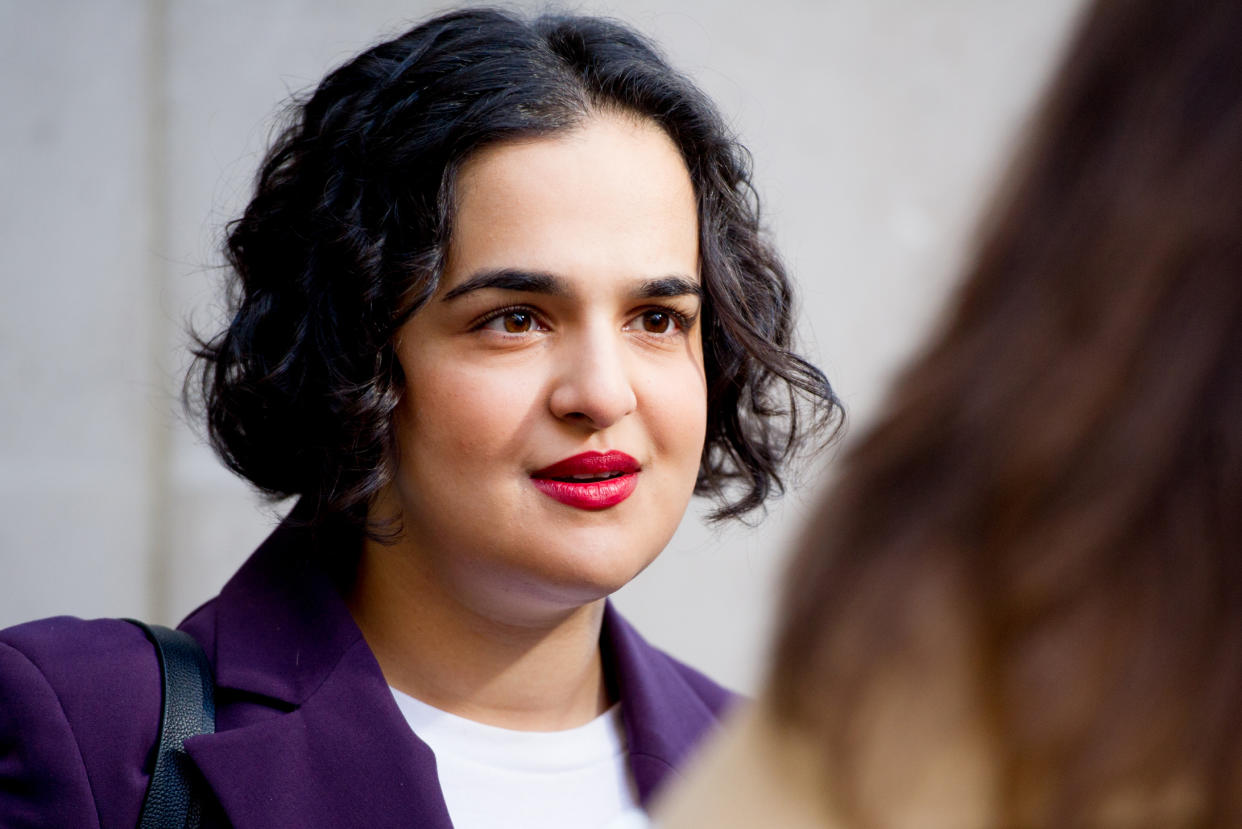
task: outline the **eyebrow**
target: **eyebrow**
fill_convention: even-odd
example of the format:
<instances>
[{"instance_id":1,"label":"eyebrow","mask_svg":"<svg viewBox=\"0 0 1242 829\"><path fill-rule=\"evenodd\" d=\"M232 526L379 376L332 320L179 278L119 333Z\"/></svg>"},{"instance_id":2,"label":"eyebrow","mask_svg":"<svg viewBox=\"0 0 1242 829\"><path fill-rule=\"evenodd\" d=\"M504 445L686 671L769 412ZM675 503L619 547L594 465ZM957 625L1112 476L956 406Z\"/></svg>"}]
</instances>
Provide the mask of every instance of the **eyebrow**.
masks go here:
<instances>
[{"instance_id":1,"label":"eyebrow","mask_svg":"<svg viewBox=\"0 0 1242 829\"><path fill-rule=\"evenodd\" d=\"M701 298L703 294L702 285L680 276L667 276L661 278L645 281L634 294L636 298L665 298L690 295Z\"/></svg>"},{"instance_id":2,"label":"eyebrow","mask_svg":"<svg viewBox=\"0 0 1242 829\"><path fill-rule=\"evenodd\" d=\"M507 268L481 271L447 292L441 301L447 302L469 293L486 289L492 289L550 295L567 296L570 292L564 281L550 273ZM690 295L701 298L703 294L702 286L684 277L674 275L643 281L633 293L634 297L640 299L672 297Z\"/></svg>"},{"instance_id":3,"label":"eyebrow","mask_svg":"<svg viewBox=\"0 0 1242 829\"><path fill-rule=\"evenodd\" d=\"M551 274L544 272L533 272L514 269L500 269L479 272L446 293L441 301L446 302L471 292L486 289L494 289L553 295L564 295L569 292L563 282Z\"/></svg>"}]
</instances>

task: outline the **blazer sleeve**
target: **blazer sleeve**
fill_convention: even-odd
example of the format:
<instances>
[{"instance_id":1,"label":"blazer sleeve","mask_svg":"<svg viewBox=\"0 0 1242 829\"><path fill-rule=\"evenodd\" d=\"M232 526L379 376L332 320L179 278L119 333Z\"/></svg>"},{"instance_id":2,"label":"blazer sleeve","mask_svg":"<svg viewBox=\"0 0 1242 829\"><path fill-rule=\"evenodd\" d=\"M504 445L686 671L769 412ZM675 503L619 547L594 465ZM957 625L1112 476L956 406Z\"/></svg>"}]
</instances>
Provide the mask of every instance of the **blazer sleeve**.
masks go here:
<instances>
[{"instance_id":1,"label":"blazer sleeve","mask_svg":"<svg viewBox=\"0 0 1242 829\"><path fill-rule=\"evenodd\" d=\"M161 692L158 661L153 648L139 629L118 619L87 621L60 616L0 631L0 827L13 828L60 826L99 829L136 826L158 727Z\"/></svg>"},{"instance_id":2,"label":"blazer sleeve","mask_svg":"<svg viewBox=\"0 0 1242 829\"><path fill-rule=\"evenodd\" d=\"M99 827L99 822L80 750L56 694L40 670L21 651L0 642L0 826L15 828L57 826Z\"/></svg>"}]
</instances>

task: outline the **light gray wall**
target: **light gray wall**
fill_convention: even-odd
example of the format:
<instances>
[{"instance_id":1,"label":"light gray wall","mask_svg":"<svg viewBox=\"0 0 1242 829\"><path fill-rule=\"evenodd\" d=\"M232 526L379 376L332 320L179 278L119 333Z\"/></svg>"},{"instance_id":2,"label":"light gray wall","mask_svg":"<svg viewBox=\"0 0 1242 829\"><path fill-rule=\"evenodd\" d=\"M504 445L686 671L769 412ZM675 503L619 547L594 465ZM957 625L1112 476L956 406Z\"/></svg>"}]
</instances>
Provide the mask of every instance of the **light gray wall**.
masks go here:
<instances>
[{"instance_id":1,"label":"light gray wall","mask_svg":"<svg viewBox=\"0 0 1242 829\"><path fill-rule=\"evenodd\" d=\"M134 615L172 622L212 595L274 523L276 514L221 468L178 413L178 380L186 364L186 321L209 328L217 318L221 225L240 210L279 103L361 48L445 6L421 2L192 0L0 0L0 515L0 626L47 614ZM733 2L585 2L573 8L619 16L650 34L713 95L753 152L767 220L801 287L804 348L825 368L848 406L855 433L873 411L895 366L917 341L943 300L977 211L1081 0L773 0L760 4ZM805 485L777 504L758 527L705 528L695 509L660 560L617 597L620 607L656 642L741 691L757 686L779 564L831 465L823 458L803 472Z\"/></svg>"}]
</instances>

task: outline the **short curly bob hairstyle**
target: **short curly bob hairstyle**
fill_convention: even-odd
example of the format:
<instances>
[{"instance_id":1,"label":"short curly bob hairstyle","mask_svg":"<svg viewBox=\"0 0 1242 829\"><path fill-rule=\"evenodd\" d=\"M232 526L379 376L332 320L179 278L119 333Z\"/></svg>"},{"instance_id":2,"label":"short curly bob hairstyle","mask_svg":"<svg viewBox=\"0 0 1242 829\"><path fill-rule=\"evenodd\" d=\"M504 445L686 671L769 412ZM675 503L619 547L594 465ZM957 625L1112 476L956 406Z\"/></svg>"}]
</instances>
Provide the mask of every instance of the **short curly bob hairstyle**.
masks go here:
<instances>
[{"instance_id":1,"label":"short curly bob hairstyle","mask_svg":"<svg viewBox=\"0 0 1242 829\"><path fill-rule=\"evenodd\" d=\"M435 292L450 237L455 178L467 158L488 144L567 132L599 111L621 111L654 121L667 132L685 159L696 194L699 214L708 423L696 491L718 497L714 518L742 516L784 489L779 469L804 443L826 443L839 429L842 409L823 373L791 351L792 295L783 266L761 232L748 152L732 137L711 102L685 77L672 70L651 43L622 24L593 17L546 15L531 19L492 9L468 9L443 15L364 52L327 76L308 99L293 104L288 124L268 153L245 214L230 225L226 244L231 322L219 335L199 342L186 387L189 406L205 415L209 440L226 465L274 500L300 494L310 524L341 518L365 528L370 500L393 478L396 461L393 415L405 384L391 344L398 329Z\"/></svg>"}]
</instances>

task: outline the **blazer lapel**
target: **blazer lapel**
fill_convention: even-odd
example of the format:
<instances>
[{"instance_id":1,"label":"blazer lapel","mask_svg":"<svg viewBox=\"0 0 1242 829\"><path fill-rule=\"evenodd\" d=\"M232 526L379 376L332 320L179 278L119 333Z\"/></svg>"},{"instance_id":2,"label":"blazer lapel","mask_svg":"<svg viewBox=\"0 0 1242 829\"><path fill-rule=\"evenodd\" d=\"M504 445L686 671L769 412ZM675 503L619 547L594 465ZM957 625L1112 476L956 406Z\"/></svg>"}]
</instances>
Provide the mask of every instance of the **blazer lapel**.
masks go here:
<instances>
[{"instance_id":1,"label":"blazer lapel","mask_svg":"<svg viewBox=\"0 0 1242 829\"><path fill-rule=\"evenodd\" d=\"M214 664L217 683L217 732L188 739L185 747L237 829L282 826L387 827L419 825L431 829L451 829L431 750L412 733L392 696L380 668L350 614L331 571L347 571L360 543L356 533L314 533L296 524L299 509L264 542L215 599L181 624L204 644Z\"/></svg>"},{"instance_id":2,"label":"blazer lapel","mask_svg":"<svg viewBox=\"0 0 1242 829\"><path fill-rule=\"evenodd\" d=\"M358 677L368 674L375 659L361 639L344 656L336 669L304 704L292 712L279 714L251 725L186 740L186 747L236 829L282 826L391 827L416 825L433 829L452 829L438 781L435 758L430 749L412 734L383 680L359 684Z\"/></svg>"},{"instance_id":3,"label":"blazer lapel","mask_svg":"<svg viewBox=\"0 0 1242 829\"><path fill-rule=\"evenodd\" d=\"M692 687L670 658L650 645L617 612L610 602L606 604L601 641L604 663L612 672L621 703L628 745L629 760L642 806L649 809L653 797L670 776L675 776L698 743L718 724L718 715Z\"/></svg>"}]
</instances>

